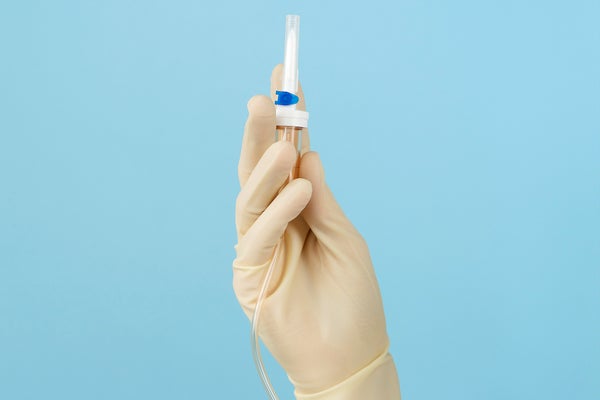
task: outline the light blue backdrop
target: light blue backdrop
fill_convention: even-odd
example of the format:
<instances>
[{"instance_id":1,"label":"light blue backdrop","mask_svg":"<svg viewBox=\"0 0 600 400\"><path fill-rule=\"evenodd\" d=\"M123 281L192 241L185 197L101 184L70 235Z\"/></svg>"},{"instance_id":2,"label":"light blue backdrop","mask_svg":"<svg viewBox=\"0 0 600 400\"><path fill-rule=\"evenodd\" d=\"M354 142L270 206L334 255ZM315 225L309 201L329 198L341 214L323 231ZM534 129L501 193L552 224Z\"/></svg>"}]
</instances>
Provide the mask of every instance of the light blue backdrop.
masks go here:
<instances>
[{"instance_id":1,"label":"light blue backdrop","mask_svg":"<svg viewBox=\"0 0 600 400\"><path fill-rule=\"evenodd\" d=\"M502 0L325 2L273 1L20 1L0 3L0 399L112 400L139 399L264 399L251 359L247 323L233 296L230 271L235 240L233 208L237 191L236 168L247 101L254 93L267 93L271 68L282 60L284 14L292 12L302 15L301 71L310 109L313 148L321 152L329 181L345 210L368 240L382 288L393 350L405 399L600 399L600 3L596 1ZM268 361L283 400L293 397L284 374Z\"/></svg>"}]
</instances>

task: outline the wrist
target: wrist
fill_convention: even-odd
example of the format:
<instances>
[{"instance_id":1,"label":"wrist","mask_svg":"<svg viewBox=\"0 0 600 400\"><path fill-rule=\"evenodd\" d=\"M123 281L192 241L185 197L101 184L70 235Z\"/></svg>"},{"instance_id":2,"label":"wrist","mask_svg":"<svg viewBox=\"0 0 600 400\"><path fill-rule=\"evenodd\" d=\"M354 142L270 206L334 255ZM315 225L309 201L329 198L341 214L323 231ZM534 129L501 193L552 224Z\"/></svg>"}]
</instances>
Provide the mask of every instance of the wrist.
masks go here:
<instances>
[{"instance_id":1,"label":"wrist","mask_svg":"<svg viewBox=\"0 0 600 400\"><path fill-rule=\"evenodd\" d=\"M321 392L309 394L301 393L296 389L295 393L297 400L362 400L366 399L389 400L400 400L401 397L397 373L392 356L386 350L382 355L377 358L368 365L343 381Z\"/></svg>"}]
</instances>

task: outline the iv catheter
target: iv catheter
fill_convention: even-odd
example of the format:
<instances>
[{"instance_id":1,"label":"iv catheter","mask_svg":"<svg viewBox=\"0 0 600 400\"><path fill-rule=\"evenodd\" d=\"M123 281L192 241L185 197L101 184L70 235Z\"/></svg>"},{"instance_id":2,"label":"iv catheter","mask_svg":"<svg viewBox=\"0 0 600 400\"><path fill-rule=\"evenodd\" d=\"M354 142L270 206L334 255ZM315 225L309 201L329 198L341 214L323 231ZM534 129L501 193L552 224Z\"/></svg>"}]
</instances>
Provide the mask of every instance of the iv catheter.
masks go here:
<instances>
[{"instance_id":1,"label":"iv catheter","mask_svg":"<svg viewBox=\"0 0 600 400\"><path fill-rule=\"evenodd\" d=\"M277 99L275 102L276 108L276 140L284 140L292 142L300 154L301 148L301 139L302 129L308 127L308 112L297 109L297 104L300 100L297 95L298 87L298 62L299 40L299 29L300 17L296 15L286 15L285 47L283 71L282 77L281 90L276 91ZM290 180L297 177L299 164L297 164L290 174Z\"/></svg>"},{"instance_id":2,"label":"iv catheter","mask_svg":"<svg viewBox=\"0 0 600 400\"><path fill-rule=\"evenodd\" d=\"M308 127L308 112L296 109L300 99L297 94L298 88L299 15L286 15L286 21L284 61L281 90L276 91L277 98L275 102L276 108L276 126L275 141L290 141L297 148L297 160L288 177L288 182L298 177L302 139L302 130ZM252 353L257 370L270 400L279 400L265 369L260 352L259 329L260 314L273 271L276 265L283 237L282 237L276 247L258 296L257 301L252 319L251 338Z\"/></svg>"}]
</instances>

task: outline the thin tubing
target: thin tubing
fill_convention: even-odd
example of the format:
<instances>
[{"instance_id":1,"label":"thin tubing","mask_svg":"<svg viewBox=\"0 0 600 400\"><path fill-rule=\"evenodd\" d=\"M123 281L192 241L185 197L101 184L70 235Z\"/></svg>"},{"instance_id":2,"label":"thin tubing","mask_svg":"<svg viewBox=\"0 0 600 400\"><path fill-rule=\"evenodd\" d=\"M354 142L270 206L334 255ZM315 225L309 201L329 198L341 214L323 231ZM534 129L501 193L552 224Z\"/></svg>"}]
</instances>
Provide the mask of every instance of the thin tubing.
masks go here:
<instances>
[{"instance_id":1,"label":"thin tubing","mask_svg":"<svg viewBox=\"0 0 600 400\"><path fill-rule=\"evenodd\" d=\"M260 350L259 323L262 306L277 261L281 240L280 240L274 249L274 253L259 293L252 319L251 336L252 355L259 375L270 400L279 400L279 399L271 383L263 363Z\"/></svg>"},{"instance_id":2,"label":"thin tubing","mask_svg":"<svg viewBox=\"0 0 600 400\"><path fill-rule=\"evenodd\" d=\"M251 330L251 345L253 358L257 371L270 400L279 400L279 399L271 383L263 363L260 350L259 323L263 303L266 297L268 288L277 262L280 248L284 239L283 235L275 247L271 261L259 292L254 312L252 317ZM276 126L276 141L290 141L298 151L297 162L290 172L287 183L288 182L298 177L299 168L302 128L291 126Z\"/></svg>"}]
</instances>

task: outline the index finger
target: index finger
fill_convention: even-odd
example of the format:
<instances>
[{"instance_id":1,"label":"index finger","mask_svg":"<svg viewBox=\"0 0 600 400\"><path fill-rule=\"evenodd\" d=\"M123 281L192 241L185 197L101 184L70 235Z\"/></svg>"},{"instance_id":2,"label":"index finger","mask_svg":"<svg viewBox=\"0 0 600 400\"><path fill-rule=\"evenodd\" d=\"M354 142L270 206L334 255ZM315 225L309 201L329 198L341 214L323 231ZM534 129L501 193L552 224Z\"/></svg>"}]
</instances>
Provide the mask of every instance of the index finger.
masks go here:
<instances>
[{"instance_id":1,"label":"index finger","mask_svg":"<svg viewBox=\"0 0 600 400\"><path fill-rule=\"evenodd\" d=\"M271 100L267 96L259 95L251 98L248 103L248 110L249 114L245 126L238 168L238 175L241 186L244 186L250 175L261 157L268 147L274 142L275 132L275 107Z\"/></svg>"}]
</instances>

